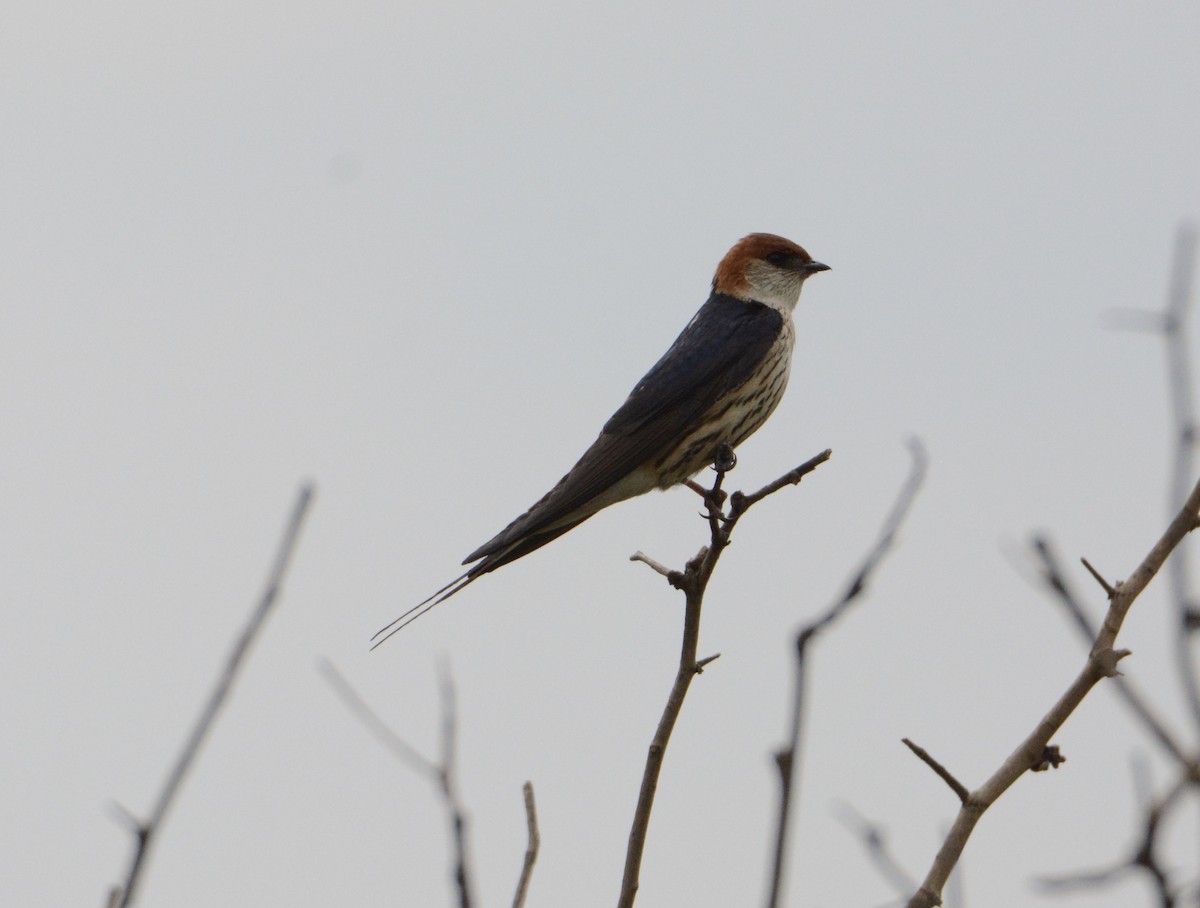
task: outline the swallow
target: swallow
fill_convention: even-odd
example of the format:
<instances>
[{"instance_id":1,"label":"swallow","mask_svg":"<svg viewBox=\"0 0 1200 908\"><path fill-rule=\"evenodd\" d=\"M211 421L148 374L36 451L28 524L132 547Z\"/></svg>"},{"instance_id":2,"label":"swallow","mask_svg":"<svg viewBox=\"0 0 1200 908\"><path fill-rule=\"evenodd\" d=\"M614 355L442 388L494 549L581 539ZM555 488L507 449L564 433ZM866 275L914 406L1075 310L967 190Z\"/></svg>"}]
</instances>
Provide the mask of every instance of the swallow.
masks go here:
<instances>
[{"instance_id":1,"label":"swallow","mask_svg":"<svg viewBox=\"0 0 1200 908\"><path fill-rule=\"evenodd\" d=\"M735 447L762 426L780 402L787 384L796 335L792 315L806 279L829 268L794 242L773 234L755 233L744 237L727 252L716 269L709 297L668 350L634 388L585 453L546 495L462 561L469 569L373 635L374 648L414 620L483 576L544 546L612 504L649 492L684 483L711 463L721 442Z\"/></svg>"}]
</instances>

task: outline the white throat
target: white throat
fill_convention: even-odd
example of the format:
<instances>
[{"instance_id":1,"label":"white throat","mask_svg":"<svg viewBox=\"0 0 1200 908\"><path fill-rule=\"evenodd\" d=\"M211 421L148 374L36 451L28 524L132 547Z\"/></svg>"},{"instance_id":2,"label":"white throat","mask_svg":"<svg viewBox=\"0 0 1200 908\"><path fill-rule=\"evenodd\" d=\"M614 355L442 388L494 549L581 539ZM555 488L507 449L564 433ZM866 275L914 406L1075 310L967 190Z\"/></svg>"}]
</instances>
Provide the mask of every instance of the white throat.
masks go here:
<instances>
[{"instance_id":1,"label":"white throat","mask_svg":"<svg viewBox=\"0 0 1200 908\"><path fill-rule=\"evenodd\" d=\"M746 266L745 276L748 287L748 298L778 310L786 316L790 316L798 302L804 280L807 275L788 270L780 269L761 261L753 261Z\"/></svg>"}]
</instances>

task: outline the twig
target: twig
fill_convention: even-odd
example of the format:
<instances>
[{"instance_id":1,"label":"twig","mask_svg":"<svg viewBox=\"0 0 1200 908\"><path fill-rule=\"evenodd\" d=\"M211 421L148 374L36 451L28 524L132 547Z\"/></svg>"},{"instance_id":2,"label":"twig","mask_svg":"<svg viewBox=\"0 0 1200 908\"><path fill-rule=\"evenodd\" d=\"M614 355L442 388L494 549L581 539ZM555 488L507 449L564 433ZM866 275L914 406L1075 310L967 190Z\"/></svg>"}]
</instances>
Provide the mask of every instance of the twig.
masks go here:
<instances>
[{"instance_id":1,"label":"twig","mask_svg":"<svg viewBox=\"0 0 1200 908\"><path fill-rule=\"evenodd\" d=\"M869 821L848 804L840 803L837 811L842 823L861 839L865 849L881 875L898 893L907 896L918 884L899 864L888 849L884 830L880 826Z\"/></svg>"},{"instance_id":2,"label":"twig","mask_svg":"<svg viewBox=\"0 0 1200 908\"><path fill-rule=\"evenodd\" d=\"M673 571L640 551L638 551L630 556L630 561L640 562L645 564L664 577L669 577Z\"/></svg>"},{"instance_id":3,"label":"twig","mask_svg":"<svg viewBox=\"0 0 1200 908\"><path fill-rule=\"evenodd\" d=\"M523 908L525 901L529 884L540 846L540 836L538 827L534 794L532 783L527 781L523 787L524 801L527 819L528 837L528 842L522 869L513 903L513 908Z\"/></svg>"},{"instance_id":4,"label":"twig","mask_svg":"<svg viewBox=\"0 0 1200 908\"><path fill-rule=\"evenodd\" d=\"M1046 891L1068 891L1103 886L1128 873L1140 871L1148 877L1156 893L1160 908L1173 908L1178 902L1178 893L1171 883L1169 872L1162 867L1156 853L1158 836L1167 813L1180 802L1188 787L1196 783L1184 772L1165 794L1146 803L1141 835L1136 846L1127 858L1106 868L1059 877L1045 877L1039 882Z\"/></svg>"},{"instance_id":5,"label":"twig","mask_svg":"<svg viewBox=\"0 0 1200 908\"><path fill-rule=\"evenodd\" d=\"M710 527L710 544L689 561L684 572L668 571L668 581L685 595L684 627L677 673L649 749L629 838L618 904L618 908L632 908L639 885L640 870L654 799L666 749L692 679L704 666L696 659L702 603L707 584L722 552L728 546L731 532L739 519L751 505L777 488L796 483L831 456L829 449L785 475L790 481L772 483L739 509L736 502L748 500L738 492L732 496L729 515L720 514L721 486L726 472L735 462L731 450L718 452L714 466L716 476L712 487L705 495ZM650 563L645 557L634 559Z\"/></svg>"},{"instance_id":6,"label":"twig","mask_svg":"<svg viewBox=\"0 0 1200 908\"><path fill-rule=\"evenodd\" d=\"M1081 558L1080 561L1105 592L1106 596L1110 599L1116 594L1116 588L1110 584L1086 558Z\"/></svg>"},{"instance_id":7,"label":"twig","mask_svg":"<svg viewBox=\"0 0 1200 908\"><path fill-rule=\"evenodd\" d=\"M1041 579L1056 595L1058 601L1072 619L1081 636L1089 645L1095 640L1097 631L1080 600L1069 586L1053 547L1046 537L1035 537L1030 545L1041 563ZM1122 674L1112 679L1118 693L1157 743L1181 765L1186 768L1193 760L1159 714L1154 710L1147 699L1139 693L1130 680Z\"/></svg>"},{"instance_id":8,"label":"twig","mask_svg":"<svg viewBox=\"0 0 1200 908\"><path fill-rule=\"evenodd\" d=\"M317 668L350 712L398 759L406 763L415 771L428 776L433 781L438 781L440 768L436 763L419 752L393 731L352 686L336 667L327 659L322 658L318 662Z\"/></svg>"},{"instance_id":9,"label":"twig","mask_svg":"<svg viewBox=\"0 0 1200 908\"><path fill-rule=\"evenodd\" d=\"M305 484L300 488L264 589L248 620L238 637L215 684L166 780L148 819L134 824L135 848L126 876L119 889L119 898L109 899L119 908L127 908L134 903L138 885L152 846L182 785L231 690L248 653L278 597L314 492L313 485Z\"/></svg>"},{"instance_id":10,"label":"twig","mask_svg":"<svg viewBox=\"0 0 1200 908\"><path fill-rule=\"evenodd\" d=\"M931 908L941 904L940 895L976 824L988 808L1024 773L1044 761L1047 746L1053 736L1096 684L1115 673L1117 663L1128 652L1114 650L1113 646L1129 609L1183 538L1196 527L1200 505L1200 485L1198 481L1182 509L1130 577L1120 585L1111 601L1104 621L1081 672L1037 726L982 786L971 793L967 803L961 808L920 889L909 901L909 908Z\"/></svg>"},{"instance_id":11,"label":"twig","mask_svg":"<svg viewBox=\"0 0 1200 908\"><path fill-rule=\"evenodd\" d=\"M937 774L954 792L962 804L966 804L970 794L969 790L961 783L939 762L924 749L906 737L901 740L911 751Z\"/></svg>"},{"instance_id":12,"label":"twig","mask_svg":"<svg viewBox=\"0 0 1200 908\"><path fill-rule=\"evenodd\" d=\"M1194 227L1186 225L1178 229L1164 328L1172 402L1177 440L1168 507L1173 508L1184 495L1193 472L1196 437L1196 417L1192 394L1190 342L1187 336L1187 327L1191 311L1197 246L1197 233ZM1178 556L1167 570L1179 622L1176 642L1176 660L1195 726L1200 727L1200 683L1192 645L1200 628L1200 612L1191 589L1187 558Z\"/></svg>"},{"instance_id":13,"label":"twig","mask_svg":"<svg viewBox=\"0 0 1200 908\"><path fill-rule=\"evenodd\" d=\"M738 517L757 502L789 485L796 485L809 473L832 457L832 449L827 449L819 454L750 495L743 496L739 499L741 503L734 505L735 512Z\"/></svg>"},{"instance_id":14,"label":"twig","mask_svg":"<svg viewBox=\"0 0 1200 908\"><path fill-rule=\"evenodd\" d=\"M442 708L441 760L439 780L444 799L450 814L455 851L455 865L454 876L460 899L460 908L470 908L473 902L467 853L466 816L457 792L455 771L457 730L456 699L452 678L447 667L443 664L439 672L441 702Z\"/></svg>"},{"instance_id":15,"label":"twig","mask_svg":"<svg viewBox=\"0 0 1200 908\"><path fill-rule=\"evenodd\" d=\"M878 538L854 574L841 596L818 618L800 630L795 640L794 683L790 733L787 746L775 755L780 775L780 790L773 856L767 903L772 908L779 905L782 893L787 840L792 803L797 787L795 783L805 699L806 656L809 643L824 629L833 623L864 592L875 569L890 549L924 479L927 468L927 456L920 442L914 438L909 444L912 461L910 472L881 528ZM778 481L764 488L763 494L768 494L783 485ZM752 495L746 509L758 499Z\"/></svg>"},{"instance_id":16,"label":"twig","mask_svg":"<svg viewBox=\"0 0 1200 908\"><path fill-rule=\"evenodd\" d=\"M1193 281L1196 269L1197 231L1194 225L1182 224L1177 231L1166 305L1161 314L1138 312L1122 314L1142 317L1140 321L1162 335L1165 343L1169 390L1176 439L1174 460L1168 494L1168 507L1172 512L1185 495L1194 472L1194 457L1197 438L1197 422L1193 397L1188 327L1193 301ZM1167 574L1178 618L1179 633L1175 637L1177 666L1195 727L1200 728L1200 676L1196 664L1193 642L1200 629L1200 608L1191 589L1187 558L1175 557L1169 566Z\"/></svg>"},{"instance_id":17,"label":"twig","mask_svg":"<svg viewBox=\"0 0 1200 908\"><path fill-rule=\"evenodd\" d=\"M456 718L454 689L449 671L443 666L440 671L441 723L441 759L436 762L422 755L391 729L328 660L320 660L318 669L351 713L399 760L430 779L440 792L450 825L454 850L454 877L460 908L469 908L473 904L472 889L467 852L466 813L457 794L454 770L456 754Z\"/></svg>"}]
</instances>

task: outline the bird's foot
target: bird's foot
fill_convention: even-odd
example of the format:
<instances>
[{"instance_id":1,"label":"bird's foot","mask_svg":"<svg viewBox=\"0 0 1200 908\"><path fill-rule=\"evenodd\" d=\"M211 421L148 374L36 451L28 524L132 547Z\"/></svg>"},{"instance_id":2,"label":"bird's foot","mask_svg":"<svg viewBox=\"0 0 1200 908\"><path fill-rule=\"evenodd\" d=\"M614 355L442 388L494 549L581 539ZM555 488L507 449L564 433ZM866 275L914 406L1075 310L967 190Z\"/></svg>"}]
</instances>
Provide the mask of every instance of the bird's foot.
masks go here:
<instances>
[{"instance_id":1,"label":"bird's foot","mask_svg":"<svg viewBox=\"0 0 1200 908\"><path fill-rule=\"evenodd\" d=\"M731 471L737 466L737 456L732 446L727 442L722 442L717 448L712 466L712 469L720 475Z\"/></svg>"}]
</instances>

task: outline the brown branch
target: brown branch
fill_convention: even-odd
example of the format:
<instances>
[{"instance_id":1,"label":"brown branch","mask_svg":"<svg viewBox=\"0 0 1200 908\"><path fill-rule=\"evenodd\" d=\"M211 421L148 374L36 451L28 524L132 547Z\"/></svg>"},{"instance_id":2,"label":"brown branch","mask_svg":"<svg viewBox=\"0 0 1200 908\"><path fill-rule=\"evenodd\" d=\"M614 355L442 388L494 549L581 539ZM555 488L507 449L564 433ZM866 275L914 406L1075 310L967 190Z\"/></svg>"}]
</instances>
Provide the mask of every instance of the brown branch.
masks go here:
<instances>
[{"instance_id":1,"label":"brown branch","mask_svg":"<svg viewBox=\"0 0 1200 908\"><path fill-rule=\"evenodd\" d=\"M796 787L795 782L805 697L806 657L808 644L824 629L830 625L863 594L874 571L893 545L897 533L907 515L924 479L927 467L927 457L921 443L915 439L910 442L912 466L908 477L884 522L877 540L851 579L842 595L817 619L800 630L795 639L793 702L789 740L785 748L775 754L780 776L780 791L772 865L767 904L772 908L776 908L781 898L789 823ZM769 494L786 484L792 473L751 496L742 508L743 512L762 495ZM739 506L736 495L731 507L736 510Z\"/></svg>"},{"instance_id":2,"label":"brown branch","mask_svg":"<svg viewBox=\"0 0 1200 908\"><path fill-rule=\"evenodd\" d=\"M317 668L350 712L398 759L416 771L437 782L440 770L436 763L419 752L392 730L368 704L329 660L320 659Z\"/></svg>"},{"instance_id":3,"label":"brown branch","mask_svg":"<svg viewBox=\"0 0 1200 908\"><path fill-rule=\"evenodd\" d=\"M1175 436L1175 453L1168 493L1168 507L1172 513L1185 495L1195 471L1194 458L1197 435L1197 421L1193 399L1191 355L1188 328L1194 294L1193 289L1198 243L1197 230L1194 225L1182 224L1177 231L1166 304L1162 312L1124 311L1119 313L1121 326L1160 333L1165 343L1168 384ZM1200 629L1200 606L1191 588L1187 558L1177 557L1171 561L1167 574L1176 609L1179 633L1175 636L1177 668L1194 725L1200 729L1200 678L1193 644Z\"/></svg>"},{"instance_id":4,"label":"brown branch","mask_svg":"<svg viewBox=\"0 0 1200 908\"><path fill-rule=\"evenodd\" d=\"M887 845L887 837L882 827L867 820L850 805L846 803L835 804L836 813L841 822L862 840L863 846L882 877L901 895L906 896L916 888L917 884L902 867L891 853Z\"/></svg>"},{"instance_id":5,"label":"brown branch","mask_svg":"<svg viewBox=\"0 0 1200 908\"><path fill-rule=\"evenodd\" d=\"M450 815L454 843L455 863L454 877L460 900L460 908L470 908L473 902L467 855L466 815L457 793L455 769L457 728L455 691L449 671L443 664L440 673L440 688L442 711L441 758L439 769L439 784Z\"/></svg>"},{"instance_id":6,"label":"brown branch","mask_svg":"<svg viewBox=\"0 0 1200 908\"><path fill-rule=\"evenodd\" d=\"M630 556L630 561L645 563L650 568L664 577L668 577L672 574L672 569L668 568L640 551L639 551Z\"/></svg>"},{"instance_id":7,"label":"brown branch","mask_svg":"<svg viewBox=\"0 0 1200 908\"><path fill-rule=\"evenodd\" d=\"M467 848L467 819L455 784L456 732L455 693L449 672L444 667L440 673L441 717L441 759L436 762L422 755L391 729L328 660L320 660L318 668L347 708L394 756L432 781L440 793L450 826L454 851L454 877L460 908L469 908L473 903Z\"/></svg>"},{"instance_id":8,"label":"brown branch","mask_svg":"<svg viewBox=\"0 0 1200 908\"><path fill-rule=\"evenodd\" d=\"M1107 598L1111 599L1117 593L1116 588L1112 586L1086 558L1081 558L1080 561L1105 592Z\"/></svg>"},{"instance_id":9,"label":"brown branch","mask_svg":"<svg viewBox=\"0 0 1200 908\"><path fill-rule=\"evenodd\" d=\"M1200 505L1200 485L1198 481L1184 506L1158 541L1127 580L1117 586L1104 621L1081 672L1047 714L984 784L971 793L967 803L961 808L920 889L908 902L909 908L930 908L941 904L941 893L975 826L986 810L1024 773L1043 762L1050 740L1096 684L1115 674L1117 662L1128 652L1114 650L1113 646L1129 609L1184 537L1196 527Z\"/></svg>"},{"instance_id":10,"label":"brown branch","mask_svg":"<svg viewBox=\"0 0 1200 908\"><path fill-rule=\"evenodd\" d=\"M166 780L148 819L132 824L135 837L135 848L125 879L119 886L119 895L110 895L110 902L120 908L127 908L134 903L139 883L153 844L188 773L196 761L199 751L231 691L252 644L257 637L278 597L314 492L313 486L306 484L300 488L264 589L247 622L242 629L211 692Z\"/></svg>"},{"instance_id":11,"label":"brown branch","mask_svg":"<svg viewBox=\"0 0 1200 908\"><path fill-rule=\"evenodd\" d=\"M1178 893L1171 883L1170 873L1161 865L1156 851L1158 836L1167 813L1181 801L1188 788L1196 781L1186 772L1179 776L1171 788L1165 794L1146 803L1141 833L1138 842L1128 857L1106 868L1064 876L1043 878L1040 882L1043 889L1049 892L1058 892L1100 887L1108 884L1119 877L1135 872L1141 872L1148 878L1156 893L1160 908L1175 908Z\"/></svg>"},{"instance_id":12,"label":"brown branch","mask_svg":"<svg viewBox=\"0 0 1200 908\"><path fill-rule=\"evenodd\" d=\"M1072 619L1082 638L1090 645L1096 638L1097 630L1089 618L1081 601L1069 585L1050 541L1044 537L1036 537L1030 545L1041 563L1040 578L1056 596L1057 600ZM1118 675L1112 679L1117 692L1156 742L1185 769L1192 763L1192 759L1162 718L1126 676Z\"/></svg>"},{"instance_id":13,"label":"brown branch","mask_svg":"<svg viewBox=\"0 0 1200 908\"><path fill-rule=\"evenodd\" d=\"M684 626L677 673L648 752L628 842L626 858L617 908L631 908L636 897L651 813L666 749L692 679L711 658L702 663L696 660L702 604L707 584L737 522L750 506L780 488L796 483L831 457L831 451L826 450L762 490L749 497L736 493L732 496L729 513L722 513L721 506L724 500L721 487L725 474L736 462L729 445L722 445L714 464L716 475L713 486L704 494L710 530L710 544L699 551L688 563L683 572L669 571L667 580L685 595ZM643 557L634 559L652 563Z\"/></svg>"},{"instance_id":14,"label":"brown branch","mask_svg":"<svg viewBox=\"0 0 1200 908\"><path fill-rule=\"evenodd\" d=\"M928 766L949 786L959 799L962 804L966 804L970 795L969 790L956 779L953 774L924 749L906 737L901 740L912 752Z\"/></svg>"},{"instance_id":15,"label":"brown branch","mask_svg":"<svg viewBox=\"0 0 1200 908\"><path fill-rule=\"evenodd\" d=\"M738 500L742 503L734 505L738 517L756 503L787 486L797 484L818 466L831 458L832 454L832 449L827 449L749 496L741 496Z\"/></svg>"},{"instance_id":16,"label":"brown branch","mask_svg":"<svg viewBox=\"0 0 1200 908\"><path fill-rule=\"evenodd\" d=\"M528 841L522 869L513 903L513 908L523 908L532 874L540 846L540 835L538 827L534 794L532 783L527 781L523 787L524 801L527 819Z\"/></svg>"},{"instance_id":17,"label":"brown branch","mask_svg":"<svg viewBox=\"0 0 1200 908\"><path fill-rule=\"evenodd\" d=\"M1176 435L1175 455L1167 507L1174 508L1184 495L1193 472L1197 427L1192 391L1190 341L1186 334L1193 298L1193 282L1197 250L1197 230L1185 224L1178 229L1163 332L1167 350L1169 377ZM1200 627L1200 607L1192 590L1186 557L1176 557L1167 572L1178 620L1178 632L1175 636L1177 666L1195 727L1200 727L1200 684L1193 645Z\"/></svg>"}]
</instances>

